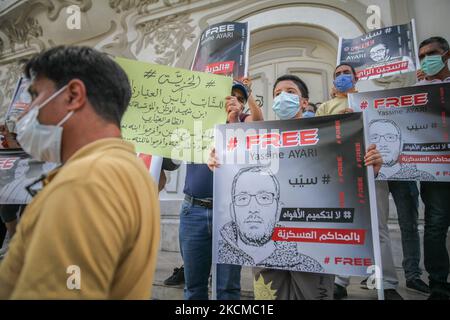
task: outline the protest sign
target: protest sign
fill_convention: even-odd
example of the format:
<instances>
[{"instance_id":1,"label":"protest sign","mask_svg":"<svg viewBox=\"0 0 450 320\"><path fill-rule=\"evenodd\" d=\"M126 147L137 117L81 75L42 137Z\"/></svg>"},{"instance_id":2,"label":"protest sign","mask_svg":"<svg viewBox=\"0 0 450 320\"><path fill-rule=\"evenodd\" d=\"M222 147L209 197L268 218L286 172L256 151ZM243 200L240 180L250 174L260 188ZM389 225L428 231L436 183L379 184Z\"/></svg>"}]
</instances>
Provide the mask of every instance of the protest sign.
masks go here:
<instances>
[{"instance_id":1,"label":"protest sign","mask_svg":"<svg viewBox=\"0 0 450 320\"><path fill-rule=\"evenodd\" d=\"M158 184L159 181L162 168L163 159L162 157L149 155L148 154L138 153L137 156L144 161L144 163L149 173L157 184Z\"/></svg>"},{"instance_id":2,"label":"protest sign","mask_svg":"<svg viewBox=\"0 0 450 320\"><path fill-rule=\"evenodd\" d=\"M226 122L225 99L231 93L232 79L227 77L199 72L194 72L181 69L135 61L121 58L115 58L128 75L132 89L132 97L121 124L122 135L124 139L133 143L138 153L150 154L178 160L182 160L205 164L208 156L208 151L213 141L213 126L217 124Z\"/></svg>"},{"instance_id":3,"label":"protest sign","mask_svg":"<svg viewBox=\"0 0 450 320\"><path fill-rule=\"evenodd\" d=\"M0 150L0 204L26 204L30 202L32 198L31 194L25 189L32 184L31 189L38 192L43 186L40 178L44 177L47 173L58 166L53 163L43 162L31 159L23 150ZM156 183L159 181L162 165L163 158L156 156L152 157L151 155L143 154L137 154L138 158L142 159L150 174Z\"/></svg>"},{"instance_id":4,"label":"protest sign","mask_svg":"<svg viewBox=\"0 0 450 320\"><path fill-rule=\"evenodd\" d=\"M374 30L361 36L351 39L346 39L340 38L339 42L337 64L346 63L354 67L357 73L358 79L365 80L385 77L392 75L416 71L419 65L418 54L415 31L415 22L413 19L410 23Z\"/></svg>"},{"instance_id":5,"label":"protest sign","mask_svg":"<svg viewBox=\"0 0 450 320\"><path fill-rule=\"evenodd\" d=\"M28 88L30 84L29 80L21 76L17 83L11 103L6 113L5 122L9 132L15 132L15 124L18 118L27 110L30 105L31 101L31 97L28 92Z\"/></svg>"},{"instance_id":6,"label":"protest sign","mask_svg":"<svg viewBox=\"0 0 450 320\"><path fill-rule=\"evenodd\" d=\"M42 181L36 181L46 173L54 169L57 165L53 163L42 162L33 160L24 152L20 150L16 151L6 150L0 150L0 204L26 204L30 202L32 198L31 194L26 189L27 186L32 185L32 190L38 190L42 188Z\"/></svg>"},{"instance_id":7,"label":"protest sign","mask_svg":"<svg viewBox=\"0 0 450 320\"><path fill-rule=\"evenodd\" d=\"M213 259L215 263L244 265L296 271L348 275L367 275L369 266L376 265L380 266L378 228L374 191L373 170L364 166L365 146L362 113L282 121L272 121L216 126L216 151L221 165L214 173Z\"/></svg>"},{"instance_id":8,"label":"protest sign","mask_svg":"<svg viewBox=\"0 0 450 320\"><path fill-rule=\"evenodd\" d=\"M430 181L450 181L450 144L449 140L450 102L450 83L443 83L429 85L354 94L349 95L349 104L355 111L364 111L366 127L368 131L368 143L376 144L378 149L382 155L384 164L378 176L379 180L407 180Z\"/></svg>"},{"instance_id":9,"label":"protest sign","mask_svg":"<svg viewBox=\"0 0 450 320\"><path fill-rule=\"evenodd\" d=\"M236 80L241 80L248 75L249 41L250 37L248 23L222 22L208 27L201 35L192 66L192 70L224 75L231 76Z\"/></svg>"}]
</instances>

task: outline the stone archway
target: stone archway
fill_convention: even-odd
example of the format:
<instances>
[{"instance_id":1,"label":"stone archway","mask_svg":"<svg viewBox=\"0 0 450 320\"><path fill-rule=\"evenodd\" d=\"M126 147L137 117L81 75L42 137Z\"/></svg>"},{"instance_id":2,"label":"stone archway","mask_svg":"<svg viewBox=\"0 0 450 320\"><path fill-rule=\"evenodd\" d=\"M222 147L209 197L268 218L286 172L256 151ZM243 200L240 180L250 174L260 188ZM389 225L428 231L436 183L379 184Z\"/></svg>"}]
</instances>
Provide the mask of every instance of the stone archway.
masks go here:
<instances>
[{"instance_id":1,"label":"stone archway","mask_svg":"<svg viewBox=\"0 0 450 320\"><path fill-rule=\"evenodd\" d=\"M305 81L310 91L310 101L315 103L324 101L328 99L336 60L336 47L339 39L325 29L309 25L293 24L280 25L260 28L252 33L250 61L250 75L253 79L253 89L262 108L266 119L274 119L275 117L270 107L272 103L272 88L276 78L287 73L297 75Z\"/></svg>"}]
</instances>

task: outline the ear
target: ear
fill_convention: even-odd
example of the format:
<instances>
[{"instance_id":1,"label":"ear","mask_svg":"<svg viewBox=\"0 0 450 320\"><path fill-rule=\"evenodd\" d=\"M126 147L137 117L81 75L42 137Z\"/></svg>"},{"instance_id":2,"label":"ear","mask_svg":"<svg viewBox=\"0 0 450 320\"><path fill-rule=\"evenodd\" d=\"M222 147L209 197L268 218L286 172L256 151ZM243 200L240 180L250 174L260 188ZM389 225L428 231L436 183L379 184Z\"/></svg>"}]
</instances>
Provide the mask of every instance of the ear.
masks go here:
<instances>
[{"instance_id":1,"label":"ear","mask_svg":"<svg viewBox=\"0 0 450 320\"><path fill-rule=\"evenodd\" d=\"M309 104L309 99L303 98L301 98L300 103L300 109L302 110L306 108Z\"/></svg>"},{"instance_id":2,"label":"ear","mask_svg":"<svg viewBox=\"0 0 450 320\"><path fill-rule=\"evenodd\" d=\"M446 51L448 52L443 56L444 63L448 63L448 61L450 58L450 50Z\"/></svg>"},{"instance_id":3,"label":"ear","mask_svg":"<svg viewBox=\"0 0 450 320\"><path fill-rule=\"evenodd\" d=\"M72 79L74 80L69 81L67 90L68 94L67 100L68 104L68 110L71 111L75 111L80 109L86 104L87 100L87 91L85 85L82 80L76 79Z\"/></svg>"}]
</instances>

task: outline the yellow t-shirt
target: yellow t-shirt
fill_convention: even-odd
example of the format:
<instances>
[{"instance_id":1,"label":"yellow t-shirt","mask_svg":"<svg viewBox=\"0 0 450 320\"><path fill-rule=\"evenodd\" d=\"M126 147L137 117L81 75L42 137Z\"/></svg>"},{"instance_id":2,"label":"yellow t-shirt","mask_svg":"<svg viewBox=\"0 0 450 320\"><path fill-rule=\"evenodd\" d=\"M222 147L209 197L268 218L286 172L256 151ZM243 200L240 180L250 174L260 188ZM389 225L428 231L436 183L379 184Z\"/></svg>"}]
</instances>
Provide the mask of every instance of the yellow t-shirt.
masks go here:
<instances>
[{"instance_id":1,"label":"yellow t-shirt","mask_svg":"<svg viewBox=\"0 0 450 320\"><path fill-rule=\"evenodd\" d=\"M334 115L348 108L349 108L348 102L348 98L346 97L336 97L332 99L321 104L317 110L316 115L317 116L321 116Z\"/></svg>"},{"instance_id":2,"label":"yellow t-shirt","mask_svg":"<svg viewBox=\"0 0 450 320\"><path fill-rule=\"evenodd\" d=\"M0 299L147 299L151 297L151 290L159 245L160 230L159 205L156 186L141 160L137 158L132 145L120 139L110 138L99 140L88 145L79 150L68 160L64 166L50 174L44 187L26 208L15 235L12 239L7 255L0 265Z\"/></svg>"}]
</instances>

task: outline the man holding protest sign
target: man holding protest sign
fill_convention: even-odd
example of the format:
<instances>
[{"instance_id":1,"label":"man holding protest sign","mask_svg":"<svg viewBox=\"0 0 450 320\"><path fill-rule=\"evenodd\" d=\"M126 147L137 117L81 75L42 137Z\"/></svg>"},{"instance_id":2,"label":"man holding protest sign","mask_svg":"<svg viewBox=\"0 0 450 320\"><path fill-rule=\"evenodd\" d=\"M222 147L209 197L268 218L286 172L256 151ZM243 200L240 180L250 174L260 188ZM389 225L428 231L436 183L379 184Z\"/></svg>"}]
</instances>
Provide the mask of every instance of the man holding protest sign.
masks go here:
<instances>
[{"instance_id":1,"label":"man holding protest sign","mask_svg":"<svg viewBox=\"0 0 450 320\"><path fill-rule=\"evenodd\" d=\"M450 299L450 285L447 281L449 270L449 257L446 245L446 240L448 229L450 225L450 203L448 199L450 192L450 182L421 182L421 197L425 205L425 223L424 246L424 256L425 268L429 274L431 295L430 298L439 298ZM425 79L418 83L421 84L445 82L450 82L450 71L448 66L448 62L450 58L450 50L449 43L444 39L440 37L432 37L422 42L419 47L419 55L422 70L425 74Z\"/></svg>"},{"instance_id":2,"label":"man holding protest sign","mask_svg":"<svg viewBox=\"0 0 450 320\"><path fill-rule=\"evenodd\" d=\"M335 97L331 100L324 103L320 105L316 113L316 116L319 116L335 114L341 114L351 112L353 112L353 110L349 108L348 101L348 94L356 92L356 84L358 80L355 69L351 65L343 63L336 67L334 74L334 85L333 92L335 92Z\"/></svg>"},{"instance_id":3,"label":"man holding protest sign","mask_svg":"<svg viewBox=\"0 0 450 320\"><path fill-rule=\"evenodd\" d=\"M450 299L448 279L449 269L449 260L446 242L450 219L450 209L448 199L450 194L448 165L449 159L449 132L448 128L449 108L448 86L450 72L448 67L449 47L448 42L440 37L433 37L421 43L419 53L422 70L416 74L422 80L413 87L370 92L363 94L354 94L350 96L351 106L365 112L370 140L377 144L383 155L384 163L378 178L382 180L389 180L389 186L397 207L401 232L404 257L403 262L407 287L426 293L431 291L430 299ZM429 287L421 280L420 259L420 240L418 230L418 196L417 181L420 181L420 193L425 206L424 252L425 268L429 274Z\"/></svg>"},{"instance_id":4,"label":"man holding protest sign","mask_svg":"<svg viewBox=\"0 0 450 320\"><path fill-rule=\"evenodd\" d=\"M446 245L446 240L448 229L450 225L450 203L448 199L450 195L450 182L440 182L420 181L420 194L425 206L424 254L424 260L425 268L429 274L430 288L431 294L429 299L450 299L450 285L447 280L449 272L449 257ZM418 78L422 79L417 85L433 84L437 83L450 82L450 71L448 66L448 62L450 58L450 47L448 41L441 37L432 37L423 41L419 47L419 58L421 62L421 69L418 73ZM418 201L415 199L406 199L410 201ZM408 183L415 186L415 182Z\"/></svg>"},{"instance_id":5,"label":"man holding protest sign","mask_svg":"<svg viewBox=\"0 0 450 320\"><path fill-rule=\"evenodd\" d=\"M389 204L388 200L389 190L386 182L376 182L377 199L379 218L379 229L383 267L385 299L402 299L396 290L398 283L398 279L396 275L392 253L391 242L387 225L389 212ZM336 93L336 97L331 100L324 103L319 107L316 116L322 116L336 114L348 113L354 111L349 107L348 96L349 94L357 92L356 88L356 84L358 80L355 69L350 64L342 63L336 67L334 77L334 87L333 89ZM336 276L334 295L335 299L341 299L347 296L347 287L350 282L350 277ZM376 149L380 150L378 145Z\"/></svg>"}]
</instances>

